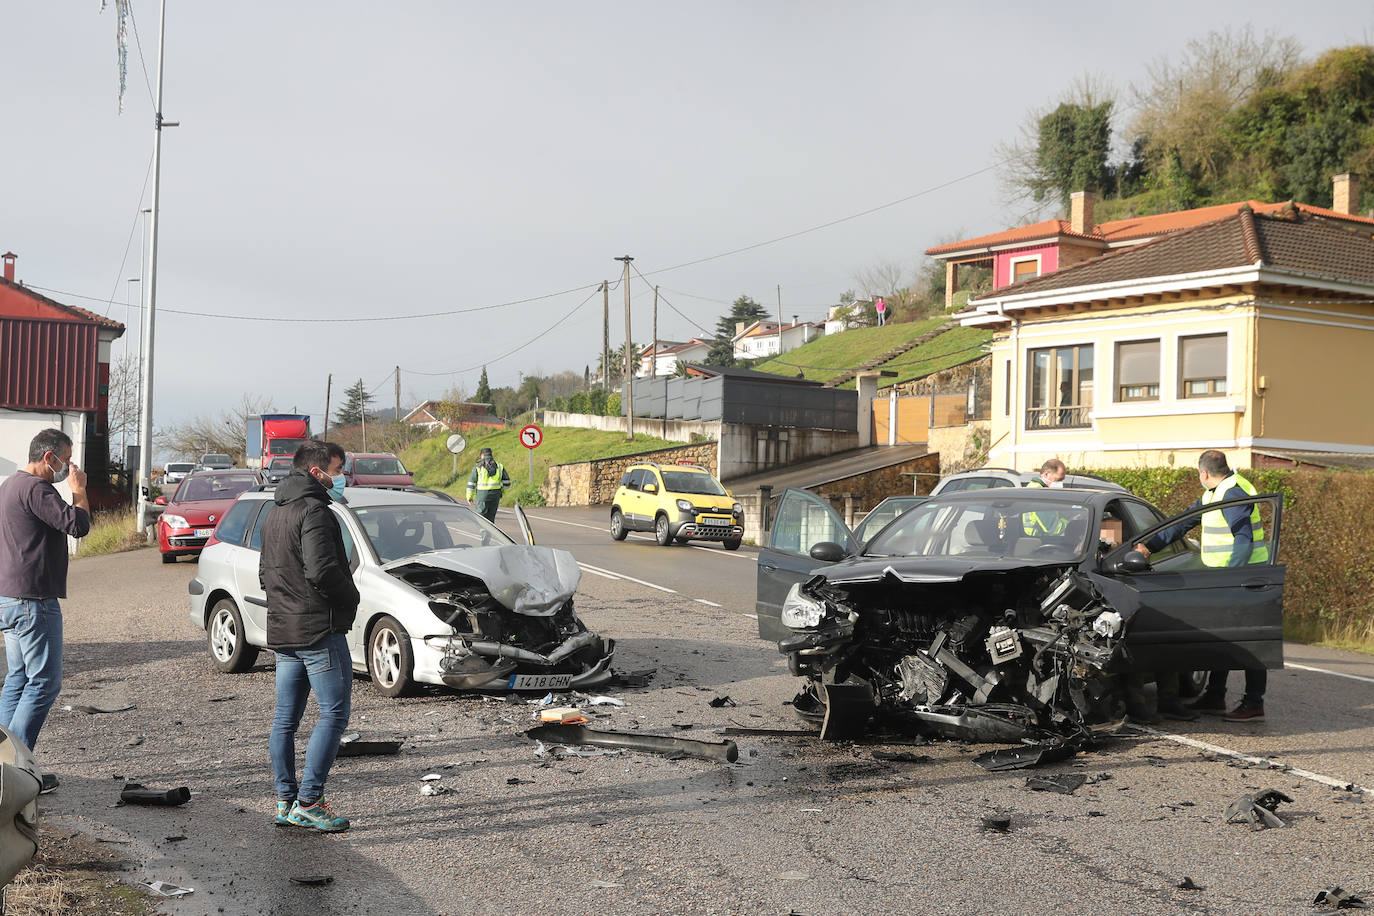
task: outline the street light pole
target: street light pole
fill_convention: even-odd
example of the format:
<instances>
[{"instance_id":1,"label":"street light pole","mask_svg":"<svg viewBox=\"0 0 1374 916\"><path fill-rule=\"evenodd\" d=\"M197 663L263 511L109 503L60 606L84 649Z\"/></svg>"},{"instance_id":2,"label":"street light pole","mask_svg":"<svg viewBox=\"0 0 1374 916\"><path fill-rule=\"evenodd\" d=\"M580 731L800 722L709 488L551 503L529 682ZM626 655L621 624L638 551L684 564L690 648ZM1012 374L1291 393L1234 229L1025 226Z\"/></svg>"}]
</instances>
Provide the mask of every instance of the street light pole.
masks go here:
<instances>
[{"instance_id":1,"label":"street light pole","mask_svg":"<svg viewBox=\"0 0 1374 916\"><path fill-rule=\"evenodd\" d=\"M634 436L633 387L631 316L630 267L633 257L627 255L614 258L624 263L625 320L626 332L624 386L624 400L627 422L627 441L632 441Z\"/></svg>"}]
</instances>

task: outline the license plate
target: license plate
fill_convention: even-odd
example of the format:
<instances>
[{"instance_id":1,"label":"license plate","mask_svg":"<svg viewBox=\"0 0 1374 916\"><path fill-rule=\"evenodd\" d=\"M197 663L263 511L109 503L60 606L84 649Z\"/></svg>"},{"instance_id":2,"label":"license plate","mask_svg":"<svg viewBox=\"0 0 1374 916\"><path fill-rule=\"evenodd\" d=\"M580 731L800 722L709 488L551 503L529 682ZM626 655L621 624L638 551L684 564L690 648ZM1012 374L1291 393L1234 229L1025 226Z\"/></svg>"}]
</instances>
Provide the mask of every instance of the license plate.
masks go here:
<instances>
[{"instance_id":1,"label":"license plate","mask_svg":"<svg viewBox=\"0 0 1374 916\"><path fill-rule=\"evenodd\" d=\"M194 536L198 538L208 538L213 535L214 529L212 528L198 528L194 530Z\"/></svg>"},{"instance_id":2,"label":"license plate","mask_svg":"<svg viewBox=\"0 0 1374 916\"><path fill-rule=\"evenodd\" d=\"M572 674L547 674L545 675L512 675L508 682L508 689L519 690L560 690L570 688Z\"/></svg>"},{"instance_id":3,"label":"license plate","mask_svg":"<svg viewBox=\"0 0 1374 916\"><path fill-rule=\"evenodd\" d=\"M729 521L724 519L710 518L702 518L699 523L704 525L715 526L725 526L729 524Z\"/></svg>"}]
</instances>

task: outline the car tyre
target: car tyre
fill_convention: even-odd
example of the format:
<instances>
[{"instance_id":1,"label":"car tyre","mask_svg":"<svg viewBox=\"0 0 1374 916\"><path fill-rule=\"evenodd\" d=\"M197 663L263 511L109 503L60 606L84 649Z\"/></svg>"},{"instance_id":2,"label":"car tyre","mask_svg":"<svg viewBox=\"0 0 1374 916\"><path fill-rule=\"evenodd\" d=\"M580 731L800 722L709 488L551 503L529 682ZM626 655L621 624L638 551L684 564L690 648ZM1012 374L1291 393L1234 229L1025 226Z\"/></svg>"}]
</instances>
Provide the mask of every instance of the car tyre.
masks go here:
<instances>
[{"instance_id":1,"label":"car tyre","mask_svg":"<svg viewBox=\"0 0 1374 916\"><path fill-rule=\"evenodd\" d=\"M613 509L611 514L610 525L610 533L613 540L620 541L624 541L628 533L624 522L624 518L619 509Z\"/></svg>"},{"instance_id":2,"label":"car tyre","mask_svg":"<svg viewBox=\"0 0 1374 916\"><path fill-rule=\"evenodd\" d=\"M671 545L673 540L670 530L669 520L666 515L661 514L656 517L654 530L657 543L661 546L667 547Z\"/></svg>"},{"instance_id":3,"label":"car tyre","mask_svg":"<svg viewBox=\"0 0 1374 916\"><path fill-rule=\"evenodd\" d=\"M375 690L383 696L394 698L410 693L413 686L413 654L409 636L401 624L391 617L383 616L378 620L369 637L367 651L367 668Z\"/></svg>"},{"instance_id":4,"label":"car tyre","mask_svg":"<svg viewBox=\"0 0 1374 916\"><path fill-rule=\"evenodd\" d=\"M213 605L207 621L207 645L214 665L218 670L228 673L240 673L248 671L257 661L259 649L247 643L241 615L237 606L232 599L226 597L220 599Z\"/></svg>"},{"instance_id":5,"label":"car tyre","mask_svg":"<svg viewBox=\"0 0 1374 916\"><path fill-rule=\"evenodd\" d=\"M732 551L738 550L742 543L742 539L731 539L723 542L725 549Z\"/></svg>"},{"instance_id":6,"label":"car tyre","mask_svg":"<svg viewBox=\"0 0 1374 916\"><path fill-rule=\"evenodd\" d=\"M175 554L165 553L161 555L161 562L164 564L172 564L177 561L177 557Z\"/></svg>"}]
</instances>

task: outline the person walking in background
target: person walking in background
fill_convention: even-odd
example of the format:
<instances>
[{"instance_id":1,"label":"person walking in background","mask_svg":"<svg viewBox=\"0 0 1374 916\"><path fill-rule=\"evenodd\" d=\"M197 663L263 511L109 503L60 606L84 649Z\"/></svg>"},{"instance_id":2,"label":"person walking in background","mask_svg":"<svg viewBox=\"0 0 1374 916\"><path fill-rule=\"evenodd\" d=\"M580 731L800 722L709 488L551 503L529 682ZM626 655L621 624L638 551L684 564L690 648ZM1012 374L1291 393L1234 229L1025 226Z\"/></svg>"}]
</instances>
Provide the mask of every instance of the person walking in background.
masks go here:
<instances>
[{"instance_id":1,"label":"person walking in background","mask_svg":"<svg viewBox=\"0 0 1374 916\"><path fill-rule=\"evenodd\" d=\"M332 491L342 487L343 448L312 438L296 449L291 474L276 488L274 507L263 522L259 578L267 599L267 646L276 653L276 711L269 741L277 798L275 823L332 832L347 830L351 822L333 811L324 798L324 787L351 713L352 663L347 637L355 619L360 597L353 580L339 522L330 506ZM314 692L320 715L307 746L301 780L297 781L295 764L296 736L310 693Z\"/></svg>"},{"instance_id":2,"label":"person walking in background","mask_svg":"<svg viewBox=\"0 0 1374 916\"><path fill-rule=\"evenodd\" d=\"M28 464L0 484L0 631L4 635L7 671L0 697L0 723L18 735L32 751L50 709L60 692L62 680L63 634L60 600L66 597L69 552L67 537L84 538L91 526L86 474L71 461L73 446L71 438L57 428L41 430L29 443ZM55 774L43 773L41 792L51 792L59 785ZM68 481L74 502L68 505L53 484Z\"/></svg>"},{"instance_id":3,"label":"person walking in background","mask_svg":"<svg viewBox=\"0 0 1374 916\"><path fill-rule=\"evenodd\" d=\"M879 297L875 304L875 308L877 316L877 323L880 327L885 325L887 314L887 307L884 298Z\"/></svg>"},{"instance_id":4,"label":"person walking in background","mask_svg":"<svg viewBox=\"0 0 1374 916\"><path fill-rule=\"evenodd\" d=\"M1201 516L1201 562L1208 567L1235 567L1268 562L1269 554L1258 504L1208 511ZM1245 669L1245 692L1237 708L1226 712L1225 693L1229 669L1218 669L1210 672L1206 689L1201 697L1190 706L1191 710L1221 714L1225 721L1240 721L1264 718L1263 698L1267 685L1267 669ZM1223 501L1257 495L1257 490L1247 479L1230 469L1224 452L1208 449L1200 455L1198 466L1199 481L1206 491L1187 511ZM1184 536L1197 522L1183 522L1159 532L1144 544L1135 546L1145 556Z\"/></svg>"},{"instance_id":5,"label":"person walking in background","mask_svg":"<svg viewBox=\"0 0 1374 916\"><path fill-rule=\"evenodd\" d=\"M476 499L476 506L479 513L489 521L494 521L504 491L510 488L511 480L504 466L495 460L491 448L484 448L480 450L479 459L473 468L466 486L466 500L471 503Z\"/></svg>"}]
</instances>

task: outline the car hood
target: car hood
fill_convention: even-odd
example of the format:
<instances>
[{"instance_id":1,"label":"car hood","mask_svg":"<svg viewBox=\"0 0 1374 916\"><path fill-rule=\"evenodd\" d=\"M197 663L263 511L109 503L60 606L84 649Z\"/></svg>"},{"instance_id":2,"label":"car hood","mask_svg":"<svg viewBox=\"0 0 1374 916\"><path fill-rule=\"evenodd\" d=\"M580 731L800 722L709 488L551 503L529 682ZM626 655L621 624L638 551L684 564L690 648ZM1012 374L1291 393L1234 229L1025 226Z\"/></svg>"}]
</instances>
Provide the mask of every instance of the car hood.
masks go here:
<instances>
[{"instance_id":1,"label":"car hood","mask_svg":"<svg viewBox=\"0 0 1374 916\"><path fill-rule=\"evenodd\" d=\"M953 557L866 557L862 556L816 570L827 582L838 585L853 584L878 581L891 575L900 581L913 584L959 582L971 573L1003 573L1023 569L1075 565L1061 560L1049 562L1028 560L1023 558Z\"/></svg>"},{"instance_id":2,"label":"car hood","mask_svg":"<svg viewBox=\"0 0 1374 916\"><path fill-rule=\"evenodd\" d=\"M164 514L180 515L192 526L207 524L212 525L216 524L234 503L236 497L220 500L201 500L184 503L171 503L164 507ZM214 521L209 520L210 515L214 515Z\"/></svg>"},{"instance_id":3,"label":"car hood","mask_svg":"<svg viewBox=\"0 0 1374 916\"><path fill-rule=\"evenodd\" d=\"M416 564L452 571L481 580L496 601L513 612L535 616L551 616L574 595L581 578L581 569L571 552L550 547L519 545L440 549L404 558L382 566L386 571Z\"/></svg>"}]
</instances>

